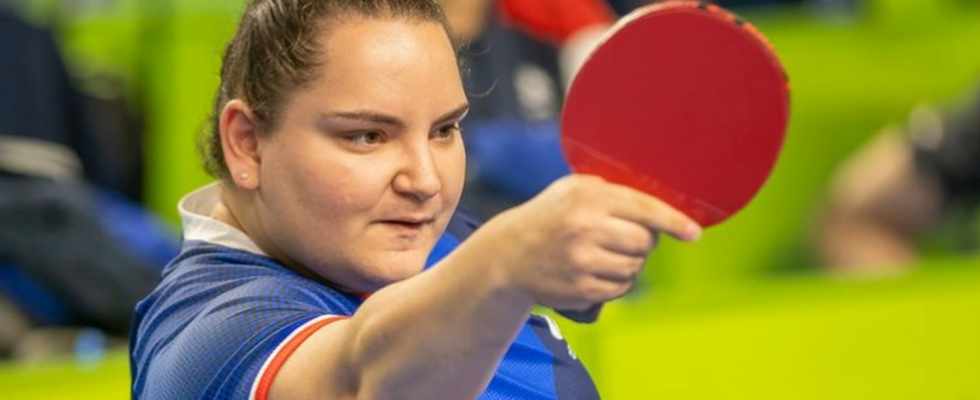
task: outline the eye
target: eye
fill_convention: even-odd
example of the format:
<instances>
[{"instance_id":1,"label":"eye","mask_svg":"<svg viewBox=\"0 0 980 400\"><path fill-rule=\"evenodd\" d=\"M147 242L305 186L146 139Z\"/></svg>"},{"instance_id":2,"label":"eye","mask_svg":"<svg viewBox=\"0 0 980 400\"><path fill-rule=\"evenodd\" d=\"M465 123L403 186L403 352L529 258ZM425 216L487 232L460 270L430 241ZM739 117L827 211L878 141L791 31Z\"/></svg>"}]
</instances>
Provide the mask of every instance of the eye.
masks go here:
<instances>
[{"instance_id":1,"label":"eye","mask_svg":"<svg viewBox=\"0 0 980 400\"><path fill-rule=\"evenodd\" d=\"M432 138L437 139L441 139L443 140L452 138L456 134L461 132L461 127L457 124L452 124L440 128L431 135Z\"/></svg>"},{"instance_id":2,"label":"eye","mask_svg":"<svg viewBox=\"0 0 980 400\"><path fill-rule=\"evenodd\" d=\"M356 145L367 146L375 146L383 143L385 139L384 133L377 131L368 131L360 133L347 137L347 140L351 142Z\"/></svg>"}]
</instances>

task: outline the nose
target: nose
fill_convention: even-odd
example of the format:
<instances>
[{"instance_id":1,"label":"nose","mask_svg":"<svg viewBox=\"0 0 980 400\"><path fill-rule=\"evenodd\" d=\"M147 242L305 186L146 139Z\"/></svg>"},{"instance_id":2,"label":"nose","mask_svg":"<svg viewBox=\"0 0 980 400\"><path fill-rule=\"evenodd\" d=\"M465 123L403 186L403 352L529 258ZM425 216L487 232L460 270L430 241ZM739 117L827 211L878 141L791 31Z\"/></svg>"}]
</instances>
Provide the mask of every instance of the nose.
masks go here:
<instances>
[{"instance_id":1,"label":"nose","mask_svg":"<svg viewBox=\"0 0 980 400\"><path fill-rule=\"evenodd\" d=\"M436 161L428 143L406 147L403 167L395 177L393 183L394 190L399 193L416 199L423 202L437 195L442 189L442 181L437 166Z\"/></svg>"}]
</instances>

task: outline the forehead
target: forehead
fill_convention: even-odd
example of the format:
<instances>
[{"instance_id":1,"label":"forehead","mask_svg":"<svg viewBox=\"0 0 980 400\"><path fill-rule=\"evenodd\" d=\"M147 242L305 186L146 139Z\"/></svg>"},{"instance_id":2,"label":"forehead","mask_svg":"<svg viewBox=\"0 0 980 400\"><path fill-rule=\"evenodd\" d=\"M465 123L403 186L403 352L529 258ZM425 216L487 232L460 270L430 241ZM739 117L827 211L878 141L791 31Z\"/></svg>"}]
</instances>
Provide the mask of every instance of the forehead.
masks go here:
<instances>
[{"instance_id":1,"label":"forehead","mask_svg":"<svg viewBox=\"0 0 980 400\"><path fill-rule=\"evenodd\" d=\"M323 31L318 43L325 58L320 75L306 91L323 107L382 107L396 112L408 105L418 109L457 107L465 98L455 52L444 28L437 23L409 21L398 19L345 19L330 24L329 29Z\"/></svg>"}]
</instances>

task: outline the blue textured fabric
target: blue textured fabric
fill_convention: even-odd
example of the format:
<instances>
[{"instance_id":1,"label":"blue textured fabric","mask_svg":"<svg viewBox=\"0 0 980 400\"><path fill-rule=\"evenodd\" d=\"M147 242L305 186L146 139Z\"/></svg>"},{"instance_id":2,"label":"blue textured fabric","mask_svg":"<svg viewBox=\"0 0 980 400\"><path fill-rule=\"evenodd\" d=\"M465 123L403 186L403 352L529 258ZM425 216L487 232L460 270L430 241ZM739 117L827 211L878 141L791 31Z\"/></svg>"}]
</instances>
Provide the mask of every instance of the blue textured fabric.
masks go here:
<instances>
[{"instance_id":1,"label":"blue textured fabric","mask_svg":"<svg viewBox=\"0 0 980 400\"><path fill-rule=\"evenodd\" d=\"M530 121L498 119L469 123L466 128L467 158L478 166L476 179L481 184L517 202L524 202L536 195L556 180L571 173L571 168L564 156L561 146L558 123L554 121Z\"/></svg>"},{"instance_id":2,"label":"blue textured fabric","mask_svg":"<svg viewBox=\"0 0 980 400\"><path fill-rule=\"evenodd\" d=\"M119 242L134 256L138 257L149 266L158 272L179 253L179 238L177 234L169 230L152 214L137 203L127 199L118 193L104 189L96 190L96 196L99 218L108 233Z\"/></svg>"},{"instance_id":3,"label":"blue textured fabric","mask_svg":"<svg viewBox=\"0 0 980 400\"><path fill-rule=\"evenodd\" d=\"M47 288L36 281L19 269L12 266L0 263L0 294L8 298L33 320L39 324L47 326L66 326L77 322L65 305L58 297Z\"/></svg>"},{"instance_id":4,"label":"blue textured fabric","mask_svg":"<svg viewBox=\"0 0 980 400\"><path fill-rule=\"evenodd\" d=\"M162 283L151 295L137 306L135 323L130 343L133 399L145 400L168 399L246 399L262 365L285 338L303 324L323 315L353 315L361 303L360 299L299 276L272 259L246 252L201 242L186 242L178 257L164 270ZM598 395L584 367L571 356L566 343L549 332L547 321L541 317L531 316L502 361L482 400L595 400ZM439 242L429 261L434 263L453 250L460 242L452 232L468 236L474 224L465 222L454 224Z\"/></svg>"}]
</instances>

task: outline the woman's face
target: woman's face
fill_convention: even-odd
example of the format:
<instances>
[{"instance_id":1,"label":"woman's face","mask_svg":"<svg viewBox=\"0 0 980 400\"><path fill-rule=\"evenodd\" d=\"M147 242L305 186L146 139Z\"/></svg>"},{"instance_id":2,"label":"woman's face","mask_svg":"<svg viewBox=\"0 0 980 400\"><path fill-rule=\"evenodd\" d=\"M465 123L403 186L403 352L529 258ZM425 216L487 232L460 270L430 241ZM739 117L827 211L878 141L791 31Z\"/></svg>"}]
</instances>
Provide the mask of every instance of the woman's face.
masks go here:
<instances>
[{"instance_id":1,"label":"woman's face","mask_svg":"<svg viewBox=\"0 0 980 400\"><path fill-rule=\"evenodd\" d=\"M468 108L452 44L438 24L385 20L350 19L334 23L320 39L321 52L328 55L316 80L292 96L280 115L280 124L276 132L259 138L260 183L256 197L256 216L270 244L291 263L298 264L332 282L350 290L371 291L419 273L458 204L464 180L465 154L458 126Z\"/></svg>"}]
</instances>

